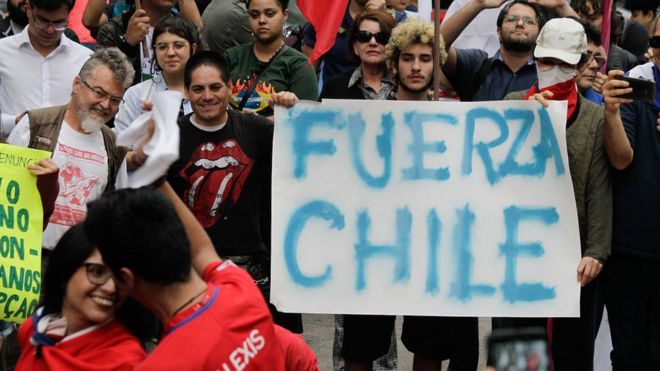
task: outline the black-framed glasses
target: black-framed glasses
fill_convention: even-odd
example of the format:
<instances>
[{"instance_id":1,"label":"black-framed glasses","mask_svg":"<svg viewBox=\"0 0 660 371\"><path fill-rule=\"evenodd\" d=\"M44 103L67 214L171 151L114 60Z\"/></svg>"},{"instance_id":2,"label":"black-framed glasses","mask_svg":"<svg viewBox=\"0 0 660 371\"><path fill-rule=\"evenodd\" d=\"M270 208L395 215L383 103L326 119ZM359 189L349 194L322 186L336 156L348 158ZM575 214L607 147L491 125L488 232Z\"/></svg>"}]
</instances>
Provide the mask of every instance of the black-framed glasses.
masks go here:
<instances>
[{"instance_id":1,"label":"black-framed glasses","mask_svg":"<svg viewBox=\"0 0 660 371\"><path fill-rule=\"evenodd\" d=\"M80 78L81 82L94 93L96 98L102 100L109 99L110 104L114 106L118 106L122 103L124 103L123 97L115 96L111 95L99 87L93 87L88 84L83 78Z\"/></svg>"},{"instance_id":2,"label":"black-framed glasses","mask_svg":"<svg viewBox=\"0 0 660 371\"><path fill-rule=\"evenodd\" d=\"M536 18L527 16L509 15L507 15L504 19L505 24L506 23L512 23L517 24L522 18L522 20L525 25L532 26L537 26L538 22Z\"/></svg>"},{"instance_id":3,"label":"black-framed glasses","mask_svg":"<svg viewBox=\"0 0 660 371\"><path fill-rule=\"evenodd\" d=\"M382 45L386 45L389 41L390 35L384 32L373 33L369 31L359 30L356 34L355 40L362 43L368 43L374 36L377 43Z\"/></svg>"},{"instance_id":4,"label":"black-framed glasses","mask_svg":"<svg viewBox=\"0 0 660 371\"><path fill-rule=\"evenodd\" d=\"M110 269L107 265L103 264L95 263L83 263L83 267L85 268L87 277L90 283L96 285L101 286L107 283L112 277L112 273Z\"/></svg>"},{"instance_id":5,"label":"black-framed glasses","mask_svg":"<svg viewBox=\"0 0 660 371\"><path fill-rule=\"evenodd\" d=\"M599 54L587 54L586 61L587 65L588 64L595 60L598 68L602 67L607 61L607 58Z\"/></svg>"},{"instance_id":6,"label":"black-framed glasses","mask_svg":"<svg viewBox=\"0 0 660 371\"><path fill-rule=\"evenodd\" d=\"M67 26L67 22L65 21L55 22L41 19L35 16L33 25L37 28L41 29L42 30L47 30L51 25L55 31L61 32L65 30Z\"/></svg>"},{"instance_id":7,"label":"black-framed glasses","mask_svg":"<svg viewBox=\"0 0 660 371\"><path fill-rule=\"evenodd\" d=\"M653 36L649 38L649 46L653 48L660 48L660 36Z\"/></svg>"}]
</instances>

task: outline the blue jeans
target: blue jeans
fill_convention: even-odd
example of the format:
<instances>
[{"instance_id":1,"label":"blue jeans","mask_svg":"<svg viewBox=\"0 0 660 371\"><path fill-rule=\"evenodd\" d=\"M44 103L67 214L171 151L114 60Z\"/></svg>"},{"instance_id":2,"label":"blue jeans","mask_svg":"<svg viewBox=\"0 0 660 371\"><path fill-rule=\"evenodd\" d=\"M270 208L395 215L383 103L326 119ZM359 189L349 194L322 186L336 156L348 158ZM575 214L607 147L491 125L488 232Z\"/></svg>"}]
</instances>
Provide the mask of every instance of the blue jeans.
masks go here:
<instances>
[{"instance_id":1,"label":"blue jeans","mask_svg":"<svg viewBox=\"0 0 660 371\"><path fill-rule=\"evenodd\" d=\"M613 371L626 370L645 371L660 370L660 261L656 261L618 254L613 254L608 260L605 270L604 295L609 319L613 348L611 355Z\"/></svg>"}]
</instances>

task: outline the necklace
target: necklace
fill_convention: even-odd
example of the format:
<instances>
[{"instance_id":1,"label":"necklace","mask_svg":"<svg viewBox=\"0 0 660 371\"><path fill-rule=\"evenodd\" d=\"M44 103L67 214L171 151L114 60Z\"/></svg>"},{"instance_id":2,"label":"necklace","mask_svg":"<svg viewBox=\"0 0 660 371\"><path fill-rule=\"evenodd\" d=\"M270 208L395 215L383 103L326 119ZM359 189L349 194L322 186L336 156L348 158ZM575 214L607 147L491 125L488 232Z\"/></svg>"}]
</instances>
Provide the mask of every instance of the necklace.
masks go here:
<instances>
[{"instance_id":1,"label":"necklace","mask_svg":"<svg viewBox=\"0 0 660 371\"><path fill-rule=\"evenodd\" d=\"M179 307L173 312L172 317L173 317L182 310L190 304L198 297L202 294L208 289L206 288L203 289L203 290L196 294Z\"/></svg>"}]
</instances>

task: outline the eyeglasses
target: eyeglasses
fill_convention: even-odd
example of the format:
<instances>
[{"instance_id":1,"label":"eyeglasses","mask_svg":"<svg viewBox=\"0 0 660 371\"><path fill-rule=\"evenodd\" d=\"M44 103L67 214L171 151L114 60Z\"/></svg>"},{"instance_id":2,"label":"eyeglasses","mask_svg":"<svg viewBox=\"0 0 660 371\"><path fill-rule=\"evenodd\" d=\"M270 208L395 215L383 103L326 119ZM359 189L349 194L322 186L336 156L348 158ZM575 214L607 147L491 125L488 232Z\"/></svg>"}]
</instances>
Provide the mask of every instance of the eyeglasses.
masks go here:
<instances>
[{"instance_id":1,"label":"eyeglasses","mask_svg":"<svg viewBox=\"0 0 660 371\"><path fill-rule=\"evenodd\" d=\"M547 71L551 70L554 66L558 66L561 71L565 73L570 73L576 71L576 66L561 61L553 58L540 58L536 59L539 70L543 71Z\"/></svg>"},{"instance_id":2,"label":"eyeglasses","mask_svg":"<svg viewBox=\"0 0 660 371\"><path fill-rule=\"evenodd\" d=\"M607 59L601 55L597 54L587 54L586 59L586 63L589 64L593 61L595 60L598 68L602 67L607 61Z\"/></svg>"},{"instance_id":3,"label":"eyeglasses","mask_svg":"<svg viewBox=\"0 0 660 371\"><path fill-rule=\"evenodd\" d=\"M356 32L355 40L361 43L366 43L371 41L374 36L377 43L382 45L386 45L389 40L390 35L384 32L372 33L369 31L361 30Z\"/></svg>"},{"instance_id":4,"label":"eyeglasses","mask_svg":"<svg viewBox=\"0 0 660 371\"><path fill-rule=\"evenodd\" d=\"M507 23L513 23L517 24L521 19L525 25L532 26L537 26L538 24L536 18L531 17L527 16L509 15L504 18L504 22Z\"/></svg>"},{"instance_id":5,"label":"eyeglasses","mask_svg":"<svg viewBox=\"0 0 660 371\"><path fill-rule=\"evenodd\" d=\"M112 273L110 269L107 265L103 264L95 263L83 263L83 267L85 268L87 277L90 283L100 286L106 284L112 277Z\"/></svg>"},{"instance_id":6,"label":"eyeglasses","mask_svg":"<svg viewBox=\"0 0 660 371\"><path fill-rule=\"evenodd\" d=\"M42 30L47 30L51 25L55 31L61 32L65 30L67 26L67 22L66 21L62 22L56 22L40 19L36 17L34 17L34 21L33 25L37 28L41 29Z\"/></svg>"},{"instance_id":7,"label":"eyeglasses","mask_svg":"<svg viewBox=\"0 0 660 371\"><path fill-rule=\"evenodd\" d=\"M660 36L653 36L649 38L649 46L653 48L660 48Z\"/></svg>"},{"instance_id":8,"label":"eyeglasses","mask_svg":"<svg viewBox=\"0 0 660 371\"><path fill-rule=\"evenodd\" d=\"M173 46L175 51L183 51L189 44L186 42L174 42L172 43L158 43L154 45L154 49L158 52L165 52L169 50L170 46Z\"/></svg>"},{"instance_id":9,"label":"eyeglasses","mask_svg":"<svg viewBox=\"0 0 660 371\"><path fill-rule=\"evenodd\" d=\"M102 100L109 99L110 104L116 107L117 106L124 102L123 98L118 96L113 96L106 92L102 89L98 87L93 87L88 84L84 79L80 78L81 82L94 93L96 98Z\"/></svg>"}]
</instances>

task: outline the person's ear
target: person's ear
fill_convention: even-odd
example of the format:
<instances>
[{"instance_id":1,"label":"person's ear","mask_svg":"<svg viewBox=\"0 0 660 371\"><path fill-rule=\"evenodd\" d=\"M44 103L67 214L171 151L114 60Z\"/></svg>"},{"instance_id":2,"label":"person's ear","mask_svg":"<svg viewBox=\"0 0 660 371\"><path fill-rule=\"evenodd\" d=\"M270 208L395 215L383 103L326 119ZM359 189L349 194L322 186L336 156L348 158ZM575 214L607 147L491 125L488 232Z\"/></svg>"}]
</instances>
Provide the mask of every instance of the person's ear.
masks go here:
<instances>
[{"instance_id":1,"label":"person's ear","mask_svg":"<svg viewBox=\"0 0 660 371\"><path fill-rule=\"evenodd\" d=\"M132 291L135 285L135 275L128 267L124 267L120 269L117 279L119 285L129 293Z\"/></svg>"},{"instance_id":2,"label":"person's ear","mask_svg":"<svg viewBox=\"0 0 660 371\"><path fill-rule=\"evenodd\" d=\"M76 75L72 83L72 94L78 94L81 84L81 79L79 75Z\"/></svg>"},{"instance_id":3,"label":"person's ear","mask_svg":"<svg viewBox=\"0 0 660 371\"><path fill-rule=\"evenodd\" d=\"M197 43L192 43L191 46L191 51L190 56L194 55L197 49Z\"/></svg>"}]
</instances>

